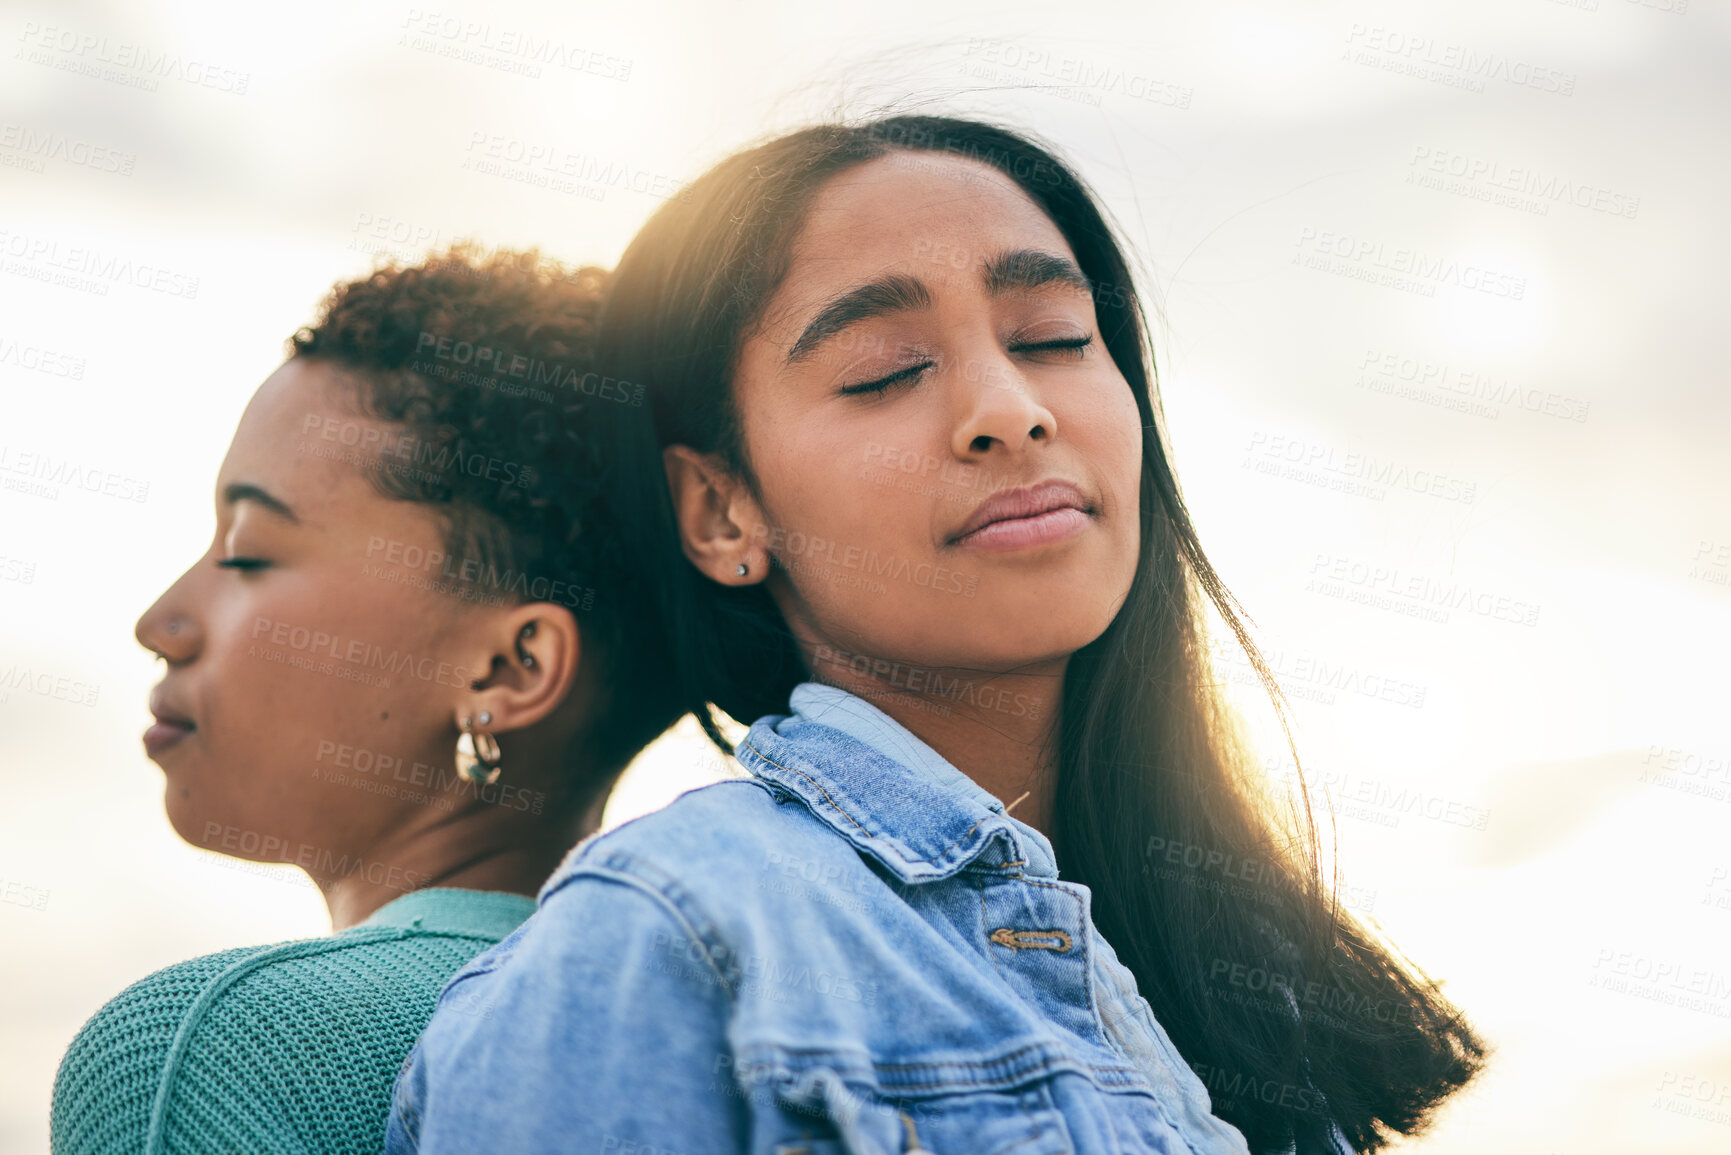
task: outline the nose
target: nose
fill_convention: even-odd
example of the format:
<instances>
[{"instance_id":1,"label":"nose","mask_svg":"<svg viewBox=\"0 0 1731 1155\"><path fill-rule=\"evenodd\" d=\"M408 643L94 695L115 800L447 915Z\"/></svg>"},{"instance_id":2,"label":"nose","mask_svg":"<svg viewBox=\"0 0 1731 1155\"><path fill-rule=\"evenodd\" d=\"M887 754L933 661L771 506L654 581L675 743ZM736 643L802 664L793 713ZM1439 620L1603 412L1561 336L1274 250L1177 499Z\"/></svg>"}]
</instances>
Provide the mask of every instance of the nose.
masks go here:
<instances>
[{"instance_id":1,"label":"nose","mask_svg":"<svg viewBox=\"0 0 1731 1155\"><path fill-rule=\"evenodd\" d=\"M1028 442L1049 441L1058 433L1055 416L1041 403L1022 374L994 340L987 355L970 359L952 387L960 412L952 437L952 451L963 461L989 453L995 444L1014 452L1020 452Z\"/></svg>"},{"instance_id":2,"label":"nose","mask_svg":"<svg viewBox=\"0 0 1731 1155\"><path fill-rule=\"evenodd\" d=\"M139 619L135 627L135 638L142 646L163 658L172 666L184 664L196 658L202 646L202 631L197 618L191 611L184 589L190 571L167 589Z\"/></svg>"}]
</instances>

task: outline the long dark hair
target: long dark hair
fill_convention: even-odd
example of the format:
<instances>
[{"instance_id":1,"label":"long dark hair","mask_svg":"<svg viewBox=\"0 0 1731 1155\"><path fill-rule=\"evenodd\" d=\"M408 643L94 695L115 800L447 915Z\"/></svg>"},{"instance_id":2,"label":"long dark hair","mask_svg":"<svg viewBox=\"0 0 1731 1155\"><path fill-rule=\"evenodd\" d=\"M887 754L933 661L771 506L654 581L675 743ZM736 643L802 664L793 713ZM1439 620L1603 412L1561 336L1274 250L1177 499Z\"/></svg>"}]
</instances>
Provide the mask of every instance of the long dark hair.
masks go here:
<instances>
[{"instance_id":1,"label":"long dark hair","mask_svg":"<svg viewBox=\"0 0 1731 1155\"><path fill-rule=\"evenodd\" d=\"M1360 1151L1421 1130L1433 1107L1481 1068L1486 1048L1437 988L1340 908L1322 882L1314 823L1279 821L1264 799L1215 685L1205 645L1204 596L1225 620L1285 718L1278 687L1241 622L1237 605L1205 557L1168 461L1141 306L1123 253L1089 189L1050 149L995 125L940 117L908 116L798 130L723 160L656 213L622 256L605 306L599 357L608 371L648 388L659 443L716 452L755 487L730 386L742 338L786 273L791 244L818 189L840 172L883 155L941 153L973 159L1008 175L1058 226L1093 286L1101 340L1133 390L1144 428L1141 480L1141 557L1127 600L1106 632L1071 658L1063 689L1054 842L1064 876L1089 886L1097 925L1135 975L1158 1020L1211 1093L1215 1111L1243 1131L1254 1151L1275 1151L1325 1135L1332 1119ZM688 703L717 743L726 746L705 701L742 720L785 711L788 693L808 672L785 624L764 586L722 587L678 557L671 503L664 498L635 521L647 549L669 550L664 609Z\"/></svg>"}]
</instances>

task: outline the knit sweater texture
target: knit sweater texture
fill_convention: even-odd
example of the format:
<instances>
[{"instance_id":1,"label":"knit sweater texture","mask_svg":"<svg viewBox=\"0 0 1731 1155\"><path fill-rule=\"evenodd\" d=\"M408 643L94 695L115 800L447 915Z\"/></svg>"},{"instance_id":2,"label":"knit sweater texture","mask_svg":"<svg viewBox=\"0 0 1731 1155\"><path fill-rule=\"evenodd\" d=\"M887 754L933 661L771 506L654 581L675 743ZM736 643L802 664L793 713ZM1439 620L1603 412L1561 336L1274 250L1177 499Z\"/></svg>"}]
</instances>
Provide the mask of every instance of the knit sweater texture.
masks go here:
<instances>
[{"instance_id":1,"label":"knit sweater texture","mask_svg":"<svg viewBox=\"0 0 1731 1155\"><path fill-rule=\"evenodd\" d=\"M516 894L437 888L411 893L386 905L363 923L325 938L225 951L169 967L130 986L96 1013L73 1040L56 1076L50 1138L55 1155L375 1155L382 1148L394 1077L432 1013L444 983L464 963L511 932L536 909L533 898Z\"/></svg>"}]
</instances>

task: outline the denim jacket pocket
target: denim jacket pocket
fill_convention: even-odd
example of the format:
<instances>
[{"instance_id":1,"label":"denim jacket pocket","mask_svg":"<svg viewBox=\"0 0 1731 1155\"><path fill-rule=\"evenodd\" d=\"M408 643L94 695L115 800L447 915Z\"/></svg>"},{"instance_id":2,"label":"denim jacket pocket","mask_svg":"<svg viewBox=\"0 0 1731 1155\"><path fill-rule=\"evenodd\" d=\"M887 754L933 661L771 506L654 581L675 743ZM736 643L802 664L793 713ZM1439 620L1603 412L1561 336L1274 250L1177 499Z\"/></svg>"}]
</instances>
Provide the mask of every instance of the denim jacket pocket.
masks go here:
<instances>
[{"instance_id":1,"label":"denim jacket pocket","mask_svg":"<svg viewBox=\"0 0 1731 1155\"><path fill-rule=\"evenodd\" d=\"M775 1125L787 1134L768 1149L775 1155L1040 1155L1068 1155L1074 1150L1066 1127L1043 1083L1015 1091L975 1089L916 1098L889 1098L878 1092L849 1085L832 1066L813 1066L778 1080L774 1097L779 1116Z\"/></svg>"}]
</instances>

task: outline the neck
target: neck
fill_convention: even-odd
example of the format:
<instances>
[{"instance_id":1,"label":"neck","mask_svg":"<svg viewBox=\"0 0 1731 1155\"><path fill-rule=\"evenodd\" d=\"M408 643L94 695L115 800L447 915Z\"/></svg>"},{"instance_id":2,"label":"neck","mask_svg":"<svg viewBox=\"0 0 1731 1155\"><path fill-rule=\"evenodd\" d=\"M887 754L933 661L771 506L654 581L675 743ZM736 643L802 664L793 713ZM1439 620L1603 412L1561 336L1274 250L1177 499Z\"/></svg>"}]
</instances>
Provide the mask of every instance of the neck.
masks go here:
<instances>
[{"instance_id":1,"label":"neck","mask_svg":"<svg viewBox=\"0 0 1731 1155\"><path fill-rule=\"evenodd\" d=\"M817 645L807 656L813 678L853 693L877 706L987 791L1013 807L1013 815L1050 838L1057 774L1055 731L1067 658L1006 673L957 668L932 668L893 664L888 672L875 668L859 673L848 663L822 660L831 647Z\"/></svg>"},{"instance_id":2,"label":"neck","mask_svg":"<svg viewBox=\"0 0 1731 1155\"><path fill-rule=\"evenodd\" d=\"M314 879L322 891L336 932L357 925L388 903L415 891L437 887L507 892L533 897L576 840L598 829L605 792L576 820L550 813L539 816L483 804L436 818L437 825L420 825L387 833L351 856L356 866L344 874Z\"/></svg>"}]
</instances>

